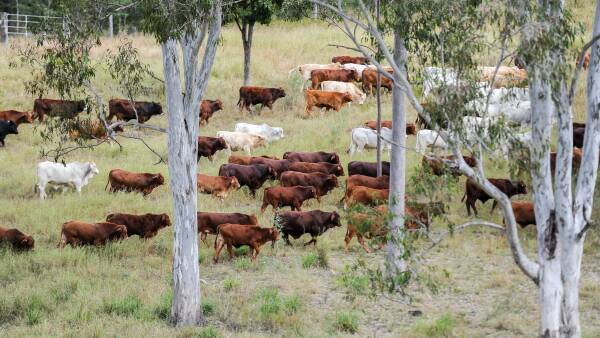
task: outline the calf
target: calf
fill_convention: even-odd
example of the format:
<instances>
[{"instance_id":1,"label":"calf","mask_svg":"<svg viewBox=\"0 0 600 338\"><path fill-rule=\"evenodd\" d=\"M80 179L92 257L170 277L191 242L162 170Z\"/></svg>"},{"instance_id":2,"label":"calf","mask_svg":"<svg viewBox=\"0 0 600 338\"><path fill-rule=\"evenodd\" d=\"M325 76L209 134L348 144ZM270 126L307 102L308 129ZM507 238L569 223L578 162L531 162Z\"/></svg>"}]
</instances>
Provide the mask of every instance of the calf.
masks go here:
<instances>
[{"instance_id":1,"label":"calf","mask_svg":"<svg viewBox=\"0 0 600 338\"><path fill-rule=\"evenodd\" d=\"M366 94L361 91L354 83L337 81L324 81L320 83L320 90L324 91L328 91L342 93L346 93L352 96L352 101L358 104L363 104L366 98Z\"/></svg>"},{"instance_id":2,"label":"calf","mask_svg":"<svg viewBox=\"0 0 600 338\"><path fill-rule=\"evenodd\" d=\"M69 131L69 137L72 139L76 139L80 138L85 139L95 139L100 140L108 138L107 130L104 124L99 120L80 120L77 124L73 130ZM115 132L123 132L124 130L122 126L118 125L112 130Z\"/></svg>"},{"instance_id":3,"label":"calf","mask_svg":"<svg viewBox=\"0 0 600 338\"><path fill-rule=\"evenodd\" d=\"M202 212L197 212L197 217L198 231L201 236L201 240L206 244L206 240L207 234L217 234L217 227L222 224L228 223L252 225L257 225L257 219L255 215L250 215L239 213L224 213Z\"/></svg>"},{"instance_id":4,"label":"calf","mask_svg":"<svg viewBox=\"0 0 600 338\"><path fill-rule=\"evenodd\" d=\"M276 172L269 166L261 164L246 165L228 164L222 164L219 170L219 176L236 177L241 186L247 186L250 190L252 196L256 196L256 190L260 188L267 180L276 178Z\"/></svg>"},{"instance_id":5,"label":"calf","mask_svg":"<svg viewBox=\"0 0 600 338\"><path fill-rule=\"evenodd\" d=\"M465 203L469 217L471 214L470 209L472 208L476 216L478 215L475 205L476 201L479 200L483 203L492 198L478 186L476 182L469 178L466 182L465 189L465 193L460 202L465 202ZM509 197L520 194L527 194L527 189L525 183L522 181L514 181L507 179L499 179L489 178L489 182ZM494 200L490 213L491 214L498 203Z\"/></svg>"},{"instance_id":6,"label":"calf","mask_svg":"<svg viewBox=\"0 0 600 338\"><path fill-rule=\"evenodd\" d=\"M17 126L23 123L32 123L33 121L32 114L28 112L24 112L13 110L8 110L6 111L0 111L0 120L11 121L13 121Z\"/></svg>"},{"instance_id":7,"label":"calf","mask_svg":"<svg viewBox=\"0 0 600 338\"><path fill-rule=\"evenodd\" d=\"M334 70L328 69L318 69L311 72L311 77L312 89L315 90L319 88L321 82L328 81L348 82L359 81L359 78L357 72L353 70L343 69Z\"/></svg>"},{"instance_id":8,"label":"calf","mask_svg":"<svg viewBox=\"0 0 600 338\"><path fill-rule=\"evenodd\" d=\"M434 175L438 176L442 176L449 172L454 177L461 175L458 166L455 162L453 155L439 157L424 155L422 161L423 167L429 168ZM477 165L475 158L468 156L463 156L465 163L469 166L473 168Z\"/></svg>"},{"instance_id":9,"label":"calf","mask_svg":"<svg viewBox=\"0 0 600 338\"><path fill-rule=\"evenodd\" d=\"M84 110L86 106L85 101L73 101L65 100L43 99L42 98L34 100L33 114L33 119L37 118L42 123L46 115L53 117L59 117L65 119L69 119L75 117Z\"/></svg>"},{"instance_id":10,"label":"calf","mask_svg":"<svg viewBox=\"0 0 600 338\"><path fill-rule=\"evenodd\" d=\"M88 184L90 179L99 174L99 170L94 162L88 162L84 163L78 162L74 162L65 164L46 161L38 163L37 168L38 182L35 189L39 189L40 199L45 199L47 195L45 190L48 183L63 185L73 185L78 193L81 193L81 189Z\"/></svg>"},{"instance_id":11,"label":"calf","mask_svg":"<svg viewBox=\"0 0 600 338\"><path fill-rule=\"evenodd\" d=\"M334 152L328 152L320 151L318 152L285 152L283 156L284 159L288 159L292 161L317 163L318 162L326 162L336 164L340 164L339 155Z\"/></svg>"},{"instance_id":12,"label":"calf","mask_svg":"<svg viewBox=\"0 0 600 338\"><path fill-rule=\"evenodd\" d=\"M274 227L270 228L262 228L259 226L251 226L247 225L226 223L218 226L217 231L217 235L215 239L215 250L214 263L218 263L218 258L223 247L226 245L230 258L233 259L233 247L240 247L244 245L250 246L252 255L252 261L255 261L262 245L269 241L272 241L272 248L279 237L279 233Z\"/></svg>"},{"instance_id":13,"label":"calf","mask_svg":"<svg viewBox=\"0 0 600 338\"><path fill-rule=\"evenodd\" d=\"M283 187L302 186L311 186L315 188L319 197L326 195L330 191L339 186L336 176L320 173L303 173L291 171L285 171L280 177L280 182Z\"/></svg>"},{"instance_id":14,"label":"calf","mask_svg":"<svg viewBox=\"0 0 600 338\"><path fill-rule=\"evenodd\" d=\"M306 104L305 109L306 117L310 116L310 112L315 106L319 108L324 108L328 111L332 109L338 111L342 108L344 104L352 101L351 95L344 93L332 92L328 92L317 90L305 90L305 102Z\"/></svg>"},{"instance_id":15,"label":"calf","mask_svg":"<svg viewBox=\"0 0 600 338\"><path fill-rule=\"evenodd\" d=\"M136 191L142 193L144 197L151 193L155 188L164 184L164 177L159 173L155 174L149 173L135 173L120 169L114 169L109 172L108 182L105 188L110 184L110 192L124 191L129 192Z\"/></svg>"},{"instance_id":16,"label":"calf","mask_svg":"<svg viewBox=\"0 0 600 338\"><path fill-rule=\"evenodd\" d=\"M365 205L372 205L372 206L387 202L389 195L389 189L377 189L361 186L354 186L350 191L344 203L344 208L346 209L348 205L353 205L359 203Z\"/></svg>"},{"instance_id":17,"label":"calf","mask_svg":"<svg viewBox=\"0 0 600 338\"><path fill-rule=\"evenodd\" d=\"M579 168L582 160L583 155L582 150L576 147L573 148L572 159L572 170L576 172ZM551 172L555 172L556 165L556 161L557 153L555 152L551 152L550 157L550 162Z\"/></svg>"},{"instance_id":18,"label":"calf","mask_svg":"<svg viewBox=\"0 0 600 338\"><path fill-rule=\"evenodd\" d=\"M351 63L355 64L364 65L368 64L368 60L366 57L358 56L347 56L343 55L345 56L337 56L333 57L331 61L334 63L346 64Z\"/></svg>"},{"instance_id":19,"label":"calf","mask_svg":"<svg viewBox=\"0 0 600 338\"><path fill-rule=\"evenodd\" d=\"M261 208L261 215L265 211L268 205L272 206L274 210L284 206L290 206L292 210L301 211L301 207L303 202L311 198L315 198L319 201L319 197L314 187L310 186L295 186L291 187L271 187L264 190L263 202Z\"/></svg>"},{"instance_id":20,"label":"calf","mask_svg":"<svg viewBox=\"0 0 600 338\"><path fill-rule=\"evenodd\" d=\"M273 104L277 99L285 97L286 95L285 91L281 88L269 88L249 86L244 86L239 88L239 100L237 104L241 112L244 108L248 110L252 114L251 106L254 105L261 104L261 111L264 106L267 106L272 111Z\"/></svg>"},{"instance_id":21,"label":"calf","mask_svg":"<svg viewBox=\"0 0 600 338\"><path fill-rule=\"evenodd\" d=\"M198 146L197 161L199 161L201 157L207 157L212 163L213 157L216 152L220 150L228 149L228 145L224 139L220 137L216 137L198 136Z\"/></svg>"},{"instance_id":22,"label":"calf","mask_svg":"<svg viewBox=\"0 0 600 338\"><path fill-rule=\"evenodd\" d=\"M348 163L348 176L357 175L363 175L373 177L377 177L377 162L372 162L352 161ZM382 161L382 175L390 176L390 162Z\"/></svg>"},{"instance_id":23,"label":"calf","mask_svg":"<svg viewBox=\"0 0 600 338\"><path fill-rule=\"evenodd\" d=\"M368 95L373 95L373 88L377 88L377 75L378 71L370 69L365 69L362 74L362 80L361 78L363 89ZM380 87L386 89L391 92L393 85L393 81L387 77L382 74L380 77Z\"/></svg>"},{"instance_id":24,"label":"calf","mask_svg":"<svg viewBox=\"0 0 600 338\"><path fill-rule=\"evenodd\" d=\"M374 177L362 175L351 175L346 180L346 189L345 194L341 201L344 202L349 196L352 190L356 186L363 186L375 189L389 189L389 176L385 176Z\"/></svg>"},{"instance_id":25,"label":"calf","mask_svg":"<svg viewBox=\"0 0 600 338\"><path fill-rule=\"evenodd\" d=\"M344 176L343 166L340 164L335 164L324 162L313 163L309 162L295 162L291 161L287 169L290 171L295 171L299 172L308 173L319 172L327 174L332 174L336 176Z\"/></svg>"},{"instance_id":26,"label":"calf","mask_svg":"<svg viewBox=\"0 0 600 338\"><path fill-rule=\"evenodd\" d=\"M279 127L272 127L265 123L258 125L247 123L236 123L234 132L239 132L255 134L265 137L269 143L270 142L284 138L283 128Z\"/></svg>"},{"instance_id":27,"label":"calf","mask_svg":"<svg viewBox=\"0 0 600 338\"><path fill-rule=\"evenodd\" d=\"M109 102L109 114L106 120L111 121L115 117L119 120L128 121L137 118L138 123L144 123L150 119L153 115L161 115L163 112L162 107L159 103L153 102L131 101L124 99L111 99Z\"/></svg>"},{"instance_id":28,"label":"calf","mask_svg":"<svg viewBox=\"0 0 600 338\"><path fill-rule=\"evenodd\" d=\"M251 151L258 147L262 146L266 146L268 142L266 138L260 135L248 133L239 132L219 131L216 136L224 139L230 152L233 151L244 150L249 156L251 153Z\"/></svg>"},{"instance_id":29,"label":"calf","mask_svg":"<svg viewBox=\"0 0 600 338\"><path fill-rule=\"evenodd\" d=\"M406 135L416 135L416 128L415 124L411 123L406 123ZM366 127L375 130L377 129L377 121L373 120L370 120L362 124ZM381 127L383 128L387 128L392 129L392 121L390 120L382 120L381 123Z\"/></svg>"},{"instance_id":30,"label":"calf","mask_svg":"<svg viewBox=\"0 0 600 338\"><path fill-rule=\"evenodd\" d=\"M209 119L213 116L214 113L222 109L223 107L222 101L217 99L218 100L202 100L200 108L200 112L199 114L200 120L200 124L203 125L208 124Z\"/></svg>"},{"instance_id":31,"label":"calf","mask_svg":"<svg viewBox=\"0 0 600 338\"><path fill-rule=\"evenodd\" d=\"M169 217L166 213L160 214L151 214L149 213L141 215L128 214L124 213L114 213L108 215L106 218L106 222L125 225L127 230L127 236L130 237L136 235L144 239L148 239L157 236L158 231L166 227L171 226L171 222Z\"/></svg>"},{"instance_id":32,"label":"calf","mask_svg":"<svg viewBox=\"0 0 600 338\"><path fill-rule=\"evenodd\" d=\"M10 229L6 228L0 226L0 242L4 241L10 244L13 250L18 251L28 251L34 249L34 240L32 236L27 235L23 233L19 230L14 228Z\"/></svg>"},{"instance_id":33,"label":"calf","mask_svg":"<svg viewBox=\"0 0 600 338\"><path fill-rule=\"evenodd\" d=\"M197 182L198 192L202 193L209 194L222 200L227 197L229 191L234 190L240 188L240 185L236 177L208 176L210 175L197 174Z\"/></svg>"},{"instance_id":34,"label":"calf","mask_svg":"<svg viewBox=\"0 0 600 338\"><path fill-rule=\"evenodd\" d=\"M431 130L423 129L418 131L416 138L417 138L415 147L415 151L419 153L424 154L428 147L437 148L447 149L448 147L447 143L446 143L436 130Z\"/></svg>"},{"instance_id":35,"label":"calf","mask_svg":"<svg viewBox=\"0 0 600 338\"><path fill-rule=\"evenodd\" d=\"M524 229L528 224L536 225L535 212L534 204L529 201L511 201L511 204L516 223L520 225Z\"/></svg>"},{"instance_id":36,"label":"calf","mask_svg":"<svg viewBox=\"0 0 600 338\"><path fill-rule=\"evenodd\" d=\"M93 224L76 221L68 221L62 225L61 238L58 247L62 249L68 244L73 247L83 245L93 245L97 246L104 245L110 241L122 240L127 238L127 229L125 225L106 222L95 223Z\"/></svg>"},{"instance_id":37,"label":"calf","mask_svg":"<svg viewBox=\"0 0 600 338\"><path fill-rule=\"evenodd\" d=\"M378 139L376 131L369 128L362 128L353 128L351 134L351 143L349 149L346 151L352 156L356 152L362 152L365 148L370 149L377 149L377 139ZM391 129L385 127L380 129L381 143L382 149L386 149L391 150L391 144L392 143L388 142L392 140L392 133Z\"/></svg>"},{"instance_id":38,"label":"calf","mask_svg":"<svg viewBox=\"0 0 600 338\"><path fill-rule=\"evenodd\" d=\"M307 212L295 211L279 213L276 221L284 239L286 244L290 245L289 236L298 239L304 234L311 234L311 240L303 245L307 246L312 243L316 246L317 237L325 233L328 229L341 226L339 213L335 212L326 212L317 210Z\"/></svg>"},{"instance_id":39,"label":"calf","mask_svg":"<svg viewBox=\"0 0 600 338\"><path fill-rule=\"evenodd\" d=\"M230 155L228 159L228 163L238 164L243 165L248 165L252 164L252 160L257 157L249 156ZM277 160L279 159L275 156L261 155L263 156L258 156L258 157L263 158Z\"/></svg>"},{"instance_id":40,"label":"calf","mask_svg":"<svg viewBox=\"0 0 600 338\"><path fill-rule=\"evenodd\" d=\"M304 80L302 84L301 91L303 90L307 80L311 80L311 71L318 69L342 69L342 65L338 63L332 63L330 64L304 64L290 70L289 75L291 75L295 70L299 71L303 79Z\"/></svg>"},{"instance_id":41,"label":"calf","mask_svg":"<svg viewBox=\"0 0 600 338\"><path fill-rule=\"evenodd\" d=\"M3 148L5 145L5 139L7 135L12 134L18 134L17 125L16 123L10 120L8 121L0 120L0 144Z\"/></svg>"}]
</instances>

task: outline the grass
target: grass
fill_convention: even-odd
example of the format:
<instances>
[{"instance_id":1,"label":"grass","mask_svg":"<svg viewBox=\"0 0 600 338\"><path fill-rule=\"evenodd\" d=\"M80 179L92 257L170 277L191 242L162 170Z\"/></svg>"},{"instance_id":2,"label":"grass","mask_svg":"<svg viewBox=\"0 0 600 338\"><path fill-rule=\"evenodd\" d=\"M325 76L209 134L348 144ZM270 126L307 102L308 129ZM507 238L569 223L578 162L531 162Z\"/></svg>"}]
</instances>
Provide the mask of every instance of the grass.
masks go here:
<instances>
[{"instance_id":1,"label":"grass","mask_svg":"<svg viewBox=\"0 0 600 338\"><path fill-rule=\"evenodd\" d=\"M537 290L516 267L503 234L486 229L471 229L454 235L425 257L423 264L433 267L425 282L414 283L408 291L414 302L409 305L389 299L367 297L368 281L349 274L343 282L345 267L360 258L370 265L382 264L385 250L365 254L354 238L348 254L343 250L344 227L332 229L319 238L317 247L301 245L309 239L292 240L293 246L265 245L254 264L243 249L232 261L224 250L217 265L213 264L212 236L208 245L200 244L203 309L207 315L207 327L188 329L170 327L172 227L147 242L136 237L101 248L56 249L61 225L68 220L100 221L113 212L146 213L171 212L171 196L167 187L160 187L146 198L136 194L108 194L104 189L108 171L113 168L162 173L169 182L166 165L154 165L156 158L135 140L122 140L123 149L106 145L69 154L67 161L95 161L102 172L84 188L81 197L72 192L41 201L34 195L35 169L41 147L47 147L31 125L22 125L19 135L10 135L0 153L0 225L19 228L36 239L35 252L19 254L0 249L0 336L15 337L69 336L178 337L247 337L296 336L319 337L333 331L332 336L370 336L376 331L378 337L423 336L422 326L435 327L431 332L450 332L464 336L535 336L537 328ZM283 126L287 138L255 152L281 156L286 150L330 150L338 152L344 165L350 160L375 161L375 152L367 151L350 158L346 155L350 130L375 116L375 100L371 98L362 106L352 105L339 112L309 119L298 119L303 112L303 99L296 76L288 77L288 70L301 63L326 63L332 55L345 53L326 44L347 42L337 29L309 21L301 23L278 23L256 27L251 80L254 85L285 87L288 95L257 117L239 113L235 107L242 74L242 49L237 28L225 28L205 98L220 98L226 107L215 115L208 126L201 128L201 135L214 136L218 130L232 130L237 121ZM592 232L587 238L582 273L581 315L585 337L600 336L598 320L600 236ZM28 70L7 67L14 50L0 45L0 109L31 110L33 98L23 90L23 80L28 80ZM256 213L261 226L271 226L274 213L258 214L262 190L254 200L242 189L221 202L206 195L199 196L198 210ZM151 37L137 36L132 39L142 58L156 74L161 75L160 49ZM461 178L447 196L449 221L457 224L468 219L460 200L465 178ZM124 96L109 77L101 70L93 82L106 99ZM304 209L336 210L344 188L337 188L319 203L311 199ZM526 253L535 258L535 230L529 227L519 232ZM490 177L508 177L508 170L502 160L490 159L485 168ZM167 154L166 136L147 131L145 140L162 154ZM214 163L201 159L199 172L215 175L226 157L218 153ZM589 34L593 3L578 1L577 15L584 19ZM576 96L575 120L584 120L584 86L580 86ZM148 81L152 94L139 99L165 102L160 84ZM408 151L408 176L415 174L420 157ZM489 215L490 204L481 208L481 217L501 223L500 212ZM382 104L385 120L391 117L391 99L384 94ZM431 229L434 236L448 228L445 222L435 221ZM449 313L455 320L449 325L437 323ZM424 314L420 318L409 315L407 311L417 308ZM115 48L119 40L104 41L104 48ZM166 115L150 121L166 127ZM419 249L428 243L423 237L413 243ZM415 112L407 106L408 120L414 120ZM432 294L431 282L440 287ZM414 138L408 138L409 147L414 146ZM595 208L594 219L598 220L599 208Z\"/></svg>"}]
</instances>

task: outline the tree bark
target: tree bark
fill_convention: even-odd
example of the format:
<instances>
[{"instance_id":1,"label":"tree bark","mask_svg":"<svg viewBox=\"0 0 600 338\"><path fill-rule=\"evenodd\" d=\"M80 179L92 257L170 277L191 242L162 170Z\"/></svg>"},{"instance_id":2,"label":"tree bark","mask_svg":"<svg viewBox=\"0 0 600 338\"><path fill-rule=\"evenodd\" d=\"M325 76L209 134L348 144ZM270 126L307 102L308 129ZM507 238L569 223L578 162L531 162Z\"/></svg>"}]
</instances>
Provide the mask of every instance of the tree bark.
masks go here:
<instances>
[{"instance_id":1,"label":"tree bark","mask_svg":"<svg viewBox=\"0 0 600 338\"><path fill-rule=\"evenodd\" d=\"M254 21L247 22L243 21L239 27L241 32L243 45L244 55L244 70L243 68L244 76L243 82L244 86L250 85L250 76L251 58L251 54L253 35L253 30L255 23Z\"/></svg>"},{"instance_id":2,"label":"tree bark","mask_svg":"<svg viewBox=\"0 0 600 338\"><path fill-rule=\"evenodd\" d=\"M183 58L185 89L183 88L180 74L181 70L176 41L172 38L162 44L165 90L168 113L168 142L169 158L168 162L170 185L172 195L174 226L173 265L173 299L171 311L171 321L176 326L200 325L203 319L201 308L200 280L197 237L197 188L196 181L197 163L196 161L199 111L200 101L206 86L215 56L221 24L221 0L214 3L211 13L197 23L197 28L191 33L186 33L180 42ZM200 47L205 36L209 20L210 27L202 67L198 70L198 56Z\"/></svg>"},{"instance_id":3,"label":"tree bark","mask_svg":"<svg viewBox=\"0 0 600 338\"><path fill-rule=\"evenodd\" d=\"M404 107L405 101L405 95L398 83L400 75L406 77L406 74L394 74L395 79L392 94L393 105L392 108L393 115L392 132L393 141L392 146L390 164L390 184L389 207L391 218L389 226L390 234L386 250L386 260L388 276L394 278L406 271L406 263L404 259L404 248L403 244L405 233L404 234L405 200L405 147L406 123ZM407 57L407 51L403 39L396 31L394 34L394 60L399 69L404 73Z\"/></svg>"}]
</instances>

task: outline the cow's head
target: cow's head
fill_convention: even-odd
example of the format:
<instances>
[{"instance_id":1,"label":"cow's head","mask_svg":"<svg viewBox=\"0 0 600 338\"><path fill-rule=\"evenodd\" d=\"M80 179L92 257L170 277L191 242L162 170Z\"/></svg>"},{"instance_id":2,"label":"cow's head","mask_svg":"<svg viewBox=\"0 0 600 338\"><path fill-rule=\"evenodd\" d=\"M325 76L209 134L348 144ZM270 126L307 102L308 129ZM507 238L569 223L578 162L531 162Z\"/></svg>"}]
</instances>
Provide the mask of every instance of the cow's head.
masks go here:
<instances>
[{"instance_id":1,"label":"cow's head","mask_svg":"<svg viewBox=\"0 0 600 338\"><path fill-rule=\"evenodd\" d=\"M160 214L160 222L163 227L166 227L171 226L171 218L166 214Z\"/></svg>"},{"instance_id":2,"label":"cow's head","mask_svg":"<svg viewBox=\"0 0 600 338\"><path fill-rule=\"evenodd\" d=\"M279 87L281 88L272 88L272 94L274 99L281 98L285 97L286 95L286 94L283 88Z\"/></svg>"},{"instance_id":3,"label":"cow's head","mask_svg":"<svg viewBox=\"0 0 600 338\"><path fill-rule=\"evenodd\" d=\"M99 170L94 162L89 162L88 164L88 168L89 172L92 176L95 175L99 174Z\"/></svg>"},{"instance_id":4,"label":"cow's head","mask_svg":"<svg viewBox=\"0 0 600 338\"><path fill-rule=\"evenodd\" d=\"M22 112L16 122L19 123L33 123L33 114L29 112Z\"/></svg>"},{"instance_id":5,"label":"cow's head","mask_svg":"<svg viewBox=\"0 0 600 338\"><path fill-rule=\"evenodd\" d=\"M267 174L267 178L270 179L275 179L277 178L277 174L276 172L271 166L265 165Z\"/></svg>"},{"instance_id":6,"label":"cow's head","mask_svg":"<svg viewBox=\"0 0 600 338\"><path fill-rule=\"evenodd\" d=\"M18 134L17 126L16 123L11 120L7 120L6 122L5 120L5 128L4 132L7 134Z\"/></svg>"},{"instance_id":7,"label":"cow's head","mask_svg":"<svg viewBox=\"0 0 600 338\"><path fill-rule=\"evenodd\" d=\"M316 198L319 203L320 203L320 196L316 188L312 186L310 187L309 187L311 195L310 195L312 198Z\"/></svg>"},{"instance_id":8,"label":"cow's head","mask_svg":"<svg viewBox=\"0 0 600 338\"><path fill-rule=\"evenodd\" d=\"M272 243L272 248L274 248L275 244L275 243L279 238L279 233L275 227L273 227L266 229L267 231L267 239L270 239Z\"/></svg>"},{"instance_id":9,"label":"cow's head","mask_svg":"<svg viewBox=\"0 0 600 338\"><path fill-rule=\"evenodd\" d=\"M156 185L163 185L164 183L164 178L162 174L158 173L158 174L153 175L152 180L152 182Z\"/></svg>"},{"instance_id":10,"label":"cow's head","mask_svg":"<svg viewBox=\"0 0 600 338\"><path fill-rule=\"evenodd\" d=\"M119 224L114 224L115 226L110 237L110 240L121 240L126 239L128 238L127 229L125 225Z\"/></svg>"},{"instance_id":11,"label":"cow's head","mask_svg":"<svg viewBox=\"0 0 600 338\"><path fill-rule=\"evenodd\" d=\"M84 111L86 108L86 102L82 100L78 100L80 101L75 101L75 104L77 111ZM89 114L91 111L91 107L89 106L87 106L87 113Z\"/></svg>"},{"instance_id":12,"label":"cow's head","mask_svg":"<svg viewBox=\"0 0 600 338\"><path fill-rule=\"evenodd\" d=\"M279 127L273 127L272 130L272 136L279 139L284 138L283 128Z\"/></svg>"},{"instance_id":13,"label":"cow's head","mask_svg":"<svg viewBox=\"0 0 600 338\"><path fill-rule=\"evenodd\" d=\"M345 103L352 102L353 100L352 95L348 93L344 93L342 97L342 101Z\"/></svg>"},{"instance_id":14,"label":"cow's head","mask_svg":"<svg viewBox=\"0 0 600 338\"><path fill-rule=\"evenodd\" d=\"M223 104L221 100L219 99L215 100L211 103L212 107L213 112L215 112L223 109Z\"/></svg>"},{"instance_id":15,"label":"cow's head","mask_svg":"<svg viewBox=\"0 0 600 338\"><path fill-rule=\"evenodd\" d=\"M514 182L513 186L515 187L517 195L518 194L527 194L527 190L526 185L523 181L516 181L518 182Z\"/></svg>"},{"instance_id":16,"label":"cow's head","mask_svg":"<svg viewBox=\"0 0 600 338\"><path fill-rule=\"evenodd\" d=\"M335 212L331 212L328 218L328 223L327 223L329 227L337 227L341 226L340 217L338 213L334 211Z\"/></svg>"},{"instance_id":17,"label":"cow's head","mask_svg":"<svg viewBox=\"0 0 600 338\"><path fill-rule=\"evenodd\" d=\"M229 183L229 188L234 189L238 189L240 188L240 184L236 177L232 176L233 177L228 177L230 178Z\"/></svg>"},{"instance_id":18,"label":"cow's head","mask_svg":"<svg viewBox=\"0 0 600 338\"><path fill-rule=\"evenodd\" d=\"M344 173L343 166L339 164L337 164L334 169L334 173L339 176L344 176Z\"/></svg>"},{"instance_id":19,"label":"cow's head","mask_svg":"<svg viewBox=\"0 0 600 338\"><path fill-rule=\"evenodd\" d=\"M159 103L153 102L152 101L151 106L148 112L149 116L157 115L161 115L163 112L162 107Z\"/></svg>"},{"instance_id":20,"label":"cow's head","mask_svg":"<svg viewBox=\"0 0 600 338\"><path fill-rule=\"evenodd\" d=\"M334 153L330 154L328 162L333 163L339 164L340 162L339 157L337 153Z\"/></svg>"},{"instance_id":21,"label":"cow's head","mask_svg":"<svg viewBox=\"0 0 600 338\"><path fill-rule=\"evenodd\" d=\"M21 250L33 250L35 245L35 242L32 236L23 236L20 240L18 245L18 249Z\"/></svg>"},{"instance_id":22,"label":"cow's head","mask_svg":"<svg viewBox=\"0 0 600 338\"><path fill-rule=\"evenodd\" d=\"M327 188L335 188L339 186L338 183L337 177L334 175L328 175L325 182Z\"/></svg>"},{"instance_id":23,"label":"cow's head","mask_svg":"<svg viewBox=\"0 0 600 338\"><path fill-rule=\"evenodd\" d=\"M227 143L224 138L220 137L217 138L216 146L216 150L220 150L227 149L228 147Z\"/></svg>"}]
</instances>

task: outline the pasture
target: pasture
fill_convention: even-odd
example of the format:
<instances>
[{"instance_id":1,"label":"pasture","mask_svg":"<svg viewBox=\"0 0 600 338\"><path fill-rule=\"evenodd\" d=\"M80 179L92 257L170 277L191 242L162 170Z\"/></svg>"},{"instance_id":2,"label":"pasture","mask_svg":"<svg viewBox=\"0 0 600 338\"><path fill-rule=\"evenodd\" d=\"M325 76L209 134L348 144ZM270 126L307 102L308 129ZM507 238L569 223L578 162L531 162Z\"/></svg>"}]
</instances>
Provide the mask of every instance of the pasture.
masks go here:
<instances>
[{"instance_id":1,"label":"pasture","mask_svg":"<svg viewBox=\"0 0 600 338\"><path fill-rule=\"evenodd\" d=\"M293 337L297 336L418 337L466 336L527 337L537 333L537 290L517 269L502 232L474 227L453 235L427 254L420 264L421 278L410 286L407 298L366 296L370 286L365 279L345 272L359 259L371 265L383 262L384 249L367 255L354 239L349 252L344 253L345 226L330 230L318 239L317 246L303 247L309 236L294 241L291 248L279 241L274 250L265 245L255 264L241 250L233 261L222 254L219 264L212 264L214 236L209 236L209 247L200 243L200 264L203 307L207 322L204 328L175 329L167 324L171 275L172 231L169 227L147 242L136 237L101 248L57 249L61 225L68 220L100 221L113 212L142 213L170 213L171 204L168 186L159 187L147 198L131 193L111 194L104 190L108 172L115 167L137 172L161 172L168 182L167 168L138 141L121 139L123 148L104 144L92 150L79 150L68 155L66 161L94 161L100 170L79 196L73 192L41 200L33 193L40 147L48 147L35 132L36 124L20 126L19 135L10 135L0 153L0 225L19 228L36 239L36 251L23 254L0 250L0 337L86 336L161 337ZM281 156L285 151L337 151L345 168L349 160L375 161L375 150L347 156L351 129L375 117L376 105L372 97L362 106L354 104L341 110L303 120L304 100L297 75L288 78L288 70L302 63L327 63L332 56L348 53L326 45L348 43L340 32L321 23L309 21L298 23L277 22L256 28L251 80L253 85L285 88L287 96L275 103L273 112L265 108L259 116L238 112L236 105L242 72L242 48L237 28L229 26L224 31L205 99L222 99L224 106L199 133L212 137L220 130L233 130L236 121L283 127L286 137L252 154ZM595 229L588 234L582 269L580 309L584 337L600 337L600 263L600 237ZM31 110L34 98L24 92L23 81L30 75L27 69L8 68L15 49L0 46L0 109ZM273 218L271 207L261 216L262 188L253 199L245 188L230 194L223 203L207 195L199 195L198 210L256 213L262 226L272 226ZM143 59L157 75L162 76L161 49L151 37L130 37ZM442 199L449 205L448 221L459 224L469 219L460 200L464 191L464 178L459 179ZM318 202L309 200L302 210L338 210L344 184ZM94 80L105 100L125 96L101 69ZM510 177L503 159L491 158L486 162L487 177ZM218 152L213 164L204 158L199 163L200 173L216 175L220 165L228 161L224 152ZM165 134L144 131L148 144L168 158ZM531 257L535 255L535 228L519 229L522 242ZM162 84L148 79L152 94L137 99L164 102ZM410 150L407 154L408 178L420 170L421 156ZM577 12L590 32L592 5L579 1ZM575 109L575 121L585 119L584 84L579 89ZM490 202L479 208L481 217L501 224L500 212L489 215ZM446 221L433 220L432 234L435 238L449 229ZM383 118L391 119L391 95L383 94ZM94 57L101 58L105 48L117 48L118 39L105 41ZM430 245L427 239L421 236L413 242L418 251ZM150 123L166 126L166 115L153 118ZM407 106L409 122L416 118L414 111ZM415 136L408 136L408 146L414 148ZM593 219L600 219L597 199ZM490 64L492 60L482 55L482 64ZM531 199L523 194L516 199ZM407 181L409 195L413 186Z\"/></svg>"}]
</instances>

